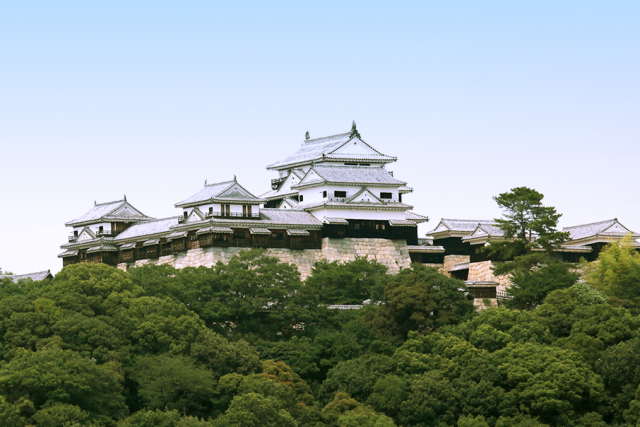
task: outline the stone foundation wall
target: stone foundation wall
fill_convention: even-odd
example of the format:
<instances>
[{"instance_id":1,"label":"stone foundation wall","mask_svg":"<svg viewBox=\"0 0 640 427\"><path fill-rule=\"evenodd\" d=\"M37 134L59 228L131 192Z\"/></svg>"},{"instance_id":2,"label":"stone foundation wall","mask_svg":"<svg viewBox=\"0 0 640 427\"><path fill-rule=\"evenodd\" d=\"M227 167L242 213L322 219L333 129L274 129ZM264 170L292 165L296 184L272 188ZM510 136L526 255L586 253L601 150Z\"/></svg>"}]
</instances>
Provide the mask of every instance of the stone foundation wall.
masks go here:
<instances>
[{"instance_id":1,"label":"stone foundation wall","mask_svg":"<svg viewBox=\"0 0 640 427\"><path fill-rule=\"evenodd\" d=\"M409 268L411 263L408 248L405 240L398 240L355 238L345 238L341 239L323 238L322 243L322 249L307 249L295 250L283 248L271 248L263 250L265 255L276 257L283 262L297 265L299 271L303 280L310 274L315 263L322 260L343 262L352 261L357 257L364 257L375 260L388 267L390 273L397 273L404 268ZM129 268L149 263L156 264L169 264L177 268L205 266L210 267L214 265L219 261L226 263L241 250L245 250L249 248L232 248L210 247L208 248L194 249L152 260L140 260L133 263L126 263L118 264L118 268L126 271Z\"/></svg>"},{"instance_id":2,"label":"stone foundation wall","mask_svg":"<svg viewBox=\"0 0 640 427\"><path fill-rule=\"evenodd\" d=\"M448 255L444 257L444 264L442 268L442 274L450 277L451 275L449 272L452 267L457 264L462 263L466 263L470 262L470 255Z\"/></svg>"},{"instance_id":3,"label":"stone foundation wall","mask_svg":"<svg viewBox=\"0 0 640 427\"><path fill-rule=\"evenodd\" d=\"M505 292L503 291L510 286L510 276L506 275L500 276L494 276L493 274L491 261L484 261L482 262L470 263L469 268L468 280L473 281L493 281L499 284L496 288L497 291Z\"/></svg>"}]
</instances>

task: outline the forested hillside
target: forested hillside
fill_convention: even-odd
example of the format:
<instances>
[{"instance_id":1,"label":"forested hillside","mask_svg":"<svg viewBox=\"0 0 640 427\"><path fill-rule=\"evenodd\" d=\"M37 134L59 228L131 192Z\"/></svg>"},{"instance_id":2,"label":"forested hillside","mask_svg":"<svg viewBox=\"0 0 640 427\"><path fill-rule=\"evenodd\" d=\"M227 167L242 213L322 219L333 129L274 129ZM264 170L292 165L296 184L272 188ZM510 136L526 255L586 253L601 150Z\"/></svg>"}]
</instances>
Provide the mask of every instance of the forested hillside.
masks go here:
<instances>
[{"instance_id":1,"label":"forested hillside","mask_svg":"<svg viewBox=\"0 0 640 427\"><path fill-rule=\"evenodd\" d=\"M243 252L226 265L178 270L166 265L141 267L125 272L100 264L77 264L64 268L52 281L14 283L8 279L0 282L0 426L247 427L337 426L342 427L441 426L475 427L640 425L640 316L640 256L625 244L607 247L596 264L580 266L584 280L568 266L551 264L519 270L512 300L499 308L476 313L462 283L418 264L395 275L387 275L385 266L362 259L347 264L321 263L304 283L295 267L264 256L257 250ZM328 309L329 304L360 304L366 300L375 301L359 310Z\"/></svg>"}]
</instances>

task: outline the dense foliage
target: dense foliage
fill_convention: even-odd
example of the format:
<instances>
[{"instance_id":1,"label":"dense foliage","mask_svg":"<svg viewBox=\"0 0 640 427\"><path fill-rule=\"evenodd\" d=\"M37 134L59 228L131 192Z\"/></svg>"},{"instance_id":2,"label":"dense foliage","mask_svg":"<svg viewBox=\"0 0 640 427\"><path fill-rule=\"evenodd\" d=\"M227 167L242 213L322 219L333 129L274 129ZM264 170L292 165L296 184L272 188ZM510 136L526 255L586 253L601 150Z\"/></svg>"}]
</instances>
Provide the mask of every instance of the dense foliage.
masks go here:
<instances>
[{"instance_id":1,"label":"dense foliage","mask_svg":"<svg viewBox=\"0 0 640 427\"><path fill-rule=\"evenodd\" d=\"M406 427L447 426L472 427L638 425L640 418L640 318L637 313L640 284L639 258L634 249L624 244L605 248L598 263L588 266L585 283L572 270L552 264L517 276L521 304L475 312L463 283L418 264L391 276L382 265L361 259L345 264L321 262L303 283L295 267L262 255L258 250L244 251L225 265L178 270L166 265L147 265L124 272L102 264L77 264L65 268L49 283L0 281L0 426L208 427L265 426ZM331 310L330 304L357 304L371 300L359 310Z\"/></svg>"}]
</instances>

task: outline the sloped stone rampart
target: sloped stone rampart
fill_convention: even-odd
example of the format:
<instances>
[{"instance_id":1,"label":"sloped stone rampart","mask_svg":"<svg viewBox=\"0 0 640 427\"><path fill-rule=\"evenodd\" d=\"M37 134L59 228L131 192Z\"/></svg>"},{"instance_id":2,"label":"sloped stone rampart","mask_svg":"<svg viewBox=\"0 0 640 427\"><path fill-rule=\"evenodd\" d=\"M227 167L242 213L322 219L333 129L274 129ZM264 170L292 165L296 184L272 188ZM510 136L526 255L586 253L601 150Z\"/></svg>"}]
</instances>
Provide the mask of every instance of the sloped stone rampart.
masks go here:
<instances>
[{"instance_id":1,"label":"sloped stone rampart","mask_svg":"<svg viewBox=\"0 0 640 427\"><path fill-rule=\"evenodd\" d=\"M359 257L364 257L375 260L388 267L390 273L395 274L404 268L408 268L411 262L406 241L398 240L355 238L334 239L328 238L323 238L322 249L303 249L299 250L282 248L271 248L263 250L265 255L276 257L282 261L296 265L303 280L310 274L315 263L322 260L343 262L352 261ZM119 263L118 268L124 270L149 263L154 264L169 264L177 268L205 266L210 267L219 262L228 263L230 259L242 250L246 250L249 248L234 248L211 247L190 250L152 260L140 260L133 263Z\"/></svg>"},{"instance_id":2,"label":"sloped stone rampart","mask_svg":"<svg viewBox=\"0 0 640 427\"><path fill-rule=\"evenodd\" d=\"M473 281L493 281L498 283L496 290L503 293L510 285L510 275L494 276L492 268L492 261L485 261L483 262L477 262L469 264L469 269L468 280Z\"/></svg>"}]
</instances>

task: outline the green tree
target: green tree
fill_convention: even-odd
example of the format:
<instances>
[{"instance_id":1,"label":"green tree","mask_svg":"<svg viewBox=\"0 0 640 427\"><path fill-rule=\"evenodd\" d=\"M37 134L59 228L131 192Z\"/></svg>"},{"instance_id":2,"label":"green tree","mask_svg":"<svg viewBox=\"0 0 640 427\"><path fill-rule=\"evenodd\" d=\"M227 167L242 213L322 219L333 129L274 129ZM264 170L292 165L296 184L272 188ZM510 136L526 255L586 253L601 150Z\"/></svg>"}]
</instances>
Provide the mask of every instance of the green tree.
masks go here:
<instances>
[{"instance_id":1,"label":"green tree","mask_svg":"<svg viewBox=\"0 0 640 427\"><path fill-rule=\"evenodd\" d=\"M551 261L545 264L532 266L528 268L515 269L511 268L511 286L507 288L507 292L512 298L505 301L507 307L519 309L533 309L540 305L549 293L555 290L568 288L576 284L580 276L571 264Z\"/></svg>"},{"instance_id":2,"label":"green tree","mask_svg":"<svg viewBox=\"0 0 640 427\"><path fill-rule=\"evenodd\" d=\"M214 316L211 320L225 329L237 333L274 338L291 336L295 331L294 327L308 320L312 311L299 302L301 286L300 276L296 266L280 262L277 258L264 256L262 250L255 249L247 251L242 251L231 259L227 265L220 263L215 267L221 283L220 296L209 303L209 310Z\"/></svg>"},{"instance_id":3,"label":"green tree","mask_svg":"<svg viewBox=\"0 0 640 427\"><path fill-rule=\"evenodd\" d=\"M180 421L181 417L177 410L167 411L163 411L157 410L153 411L145 410L141 410L122 420L118 423L118 427L176 427L176 424Z\"/></svg>"},{"instance_id":4,"label":"green tree","mask_svg":"<svg viewBox=\"0 0 640 427\"><path fill-rule=\"evenodd\" d=\"M118 373L104 365L96 365L93 361L81 357L78 353L53 347L50 347L34 352L24 350L16 354L14 358L0 369L0 393L10 403L29 401L36 411L48 406L59 404L73 405L90 414L94 418L102 416L112 418L116 418L127 413L120 383L122 379Z\"/></svg>"},{"instance_id":5,"label":"green tree","mask_svg":"<svg viewBox=\"0 0 640 427\"><path fill-rule=\"evenodd\" d=\"M396 425L391 418L384 415L371 412L359 411L350 411L338 417L336 424L337 427L395 427Z\"/></svg>"},{"instance_id":6,"label":"green tree","mask_svg":"<svg viewBox=\"0 0 640 427\"><path fill-rule=\"evenodd\" d=\"M356 400L364 402L374 390L374 386L379 378L394 371L394 366L393 359L389 356L370 354L342 362L337 365L328 372L327 379L322 383L321 394L324 402L328 402L336 392L344 392L351 396Z\"/></svg>"},{"instance_id":7,"label":"green tree","mask_svg":"<svg viewBox=\"0 0 640 427\"><path fill-rule=\"evenodd\" d=\"M457 427L489 427L489 425L484 417L480 415L474 418L471 414L467 416L463 416L458 419L457 423Z\"/></svg>"},{"instance_id":8,"label":"green tree","mask_svg":"<svg viewBox=\"0 0 640 427\"><path fill-rule=\"evenodd\" d=\"M337 262L319 261L314 267L310 276L306 279L304 291L312 294L312 298L323 304L360 304L364 301L373 297L377 302L382 295L387 278L387 267L375 261L364 258L357 258L353 261L345 262Z\"/></svg>"},{"instance_id":9,"label":"green tree","mask_svg":"<svg viewBox=\"0 0 640 427\"><path fill-rule=\"evenodd\" d=\"M3 427L25 427L27 420L21 416L21 408L6 401L4 397L0 395L0 418Z\"/></svg>"},{"instance_id":10,"label":"green tree","mask_svg":"<svg viewBox=\"0 0 640 427\"><path fill-rule=\"evenodd\" d=\"M210 399L214 396L215 379L213 374L206 369L196 366L193 360L185 356L171 356L167 355L153 356L148 355L139 357L129 375L139 384L139 394L149 409L177 410L184 415L195 415L204 416L211 410Z\"/></svg>"},{"instance_id":11,"label":"green tree","mask_svg":"<svg viewBox=\"0 0 640 427\"><path fill-rule=\"evenodd\" d=\"M610 296L629 301L636 305L640 304L640 253L634 248L632 238L629 235L620 242L616 242L608 245L599 253L598 260L589 264L584 278L585 282L598 289Z\"/></svg>"},{"instance_id":12,"label":"green tree","mask_svg":"<svg viewBox=\"0 0 640 427\"><path fill-rule=\"evenodd\" d=\"M404 340L410 331L424 331L433 330L439 327L459 322L464 316L473 312L473 306L471 300L467 299L464 293L465 287L463 282L443 275L435 269L426 267L415 263L412 269L405 269L389 280L384 292L384 303L374 311L370 323L371 327L383 336L387 336L400 340Z\"/></svg>"},{"instance_id":13,"label":"green tree","mask_svg":"<svg viewBox=\"0 0 640 427\"><path fill-rule=\"evenodd\" d=\"M261 365L257 351L245 341L241 340L232 343L222 336L214 332L204 329L198 336L190 349L190 355L194 361L212 371L218 376L222 376L233 372L245 375L256 372L261 368Z\"/></svg>"},{"instance_id":14,"label":"green tree","mask_svg":"<svg viewBox=\"0 0 640 427\"><path fill-rule=\"evenodd\" d=\"M499 259L505 260L528 253L537 248L550 252L569 238L568 233L556 231L557 223L561 215L552 207L547 207L542 204L543 195L535 190L525 187L517 187L508 192L502 193L493 198L503 211L503 217L495 220L504 234L505 242L491 243L488 248L490 256Z\"/></svg>"},{"instance_id":15,"label":"green tree","mask_svg":"<svg viewBox=\"0 0 640 427\"><path fill-rule=\"evenodd\" d=\"M283 409L281 404L277 399L270 397L266 397L257 393L248 393L234 397L228 409L224 415L215 420L214 426L219 427L296 427L298 425L290 413Z\"/></svg>"},{"instance_id":16,"label":"green tree","mask_svg":"<svg viewBox=\"0 0 640 427\"><path fill-rule=\"evenodd\" d=\"M32 418L37 423L38 427L54 427L65 426L76 427L93 425L89 419L90 414L87 412L74 405L64 404L54 404L56 405L46 407L37 412Z\"/></svg>"}]
</instances>

